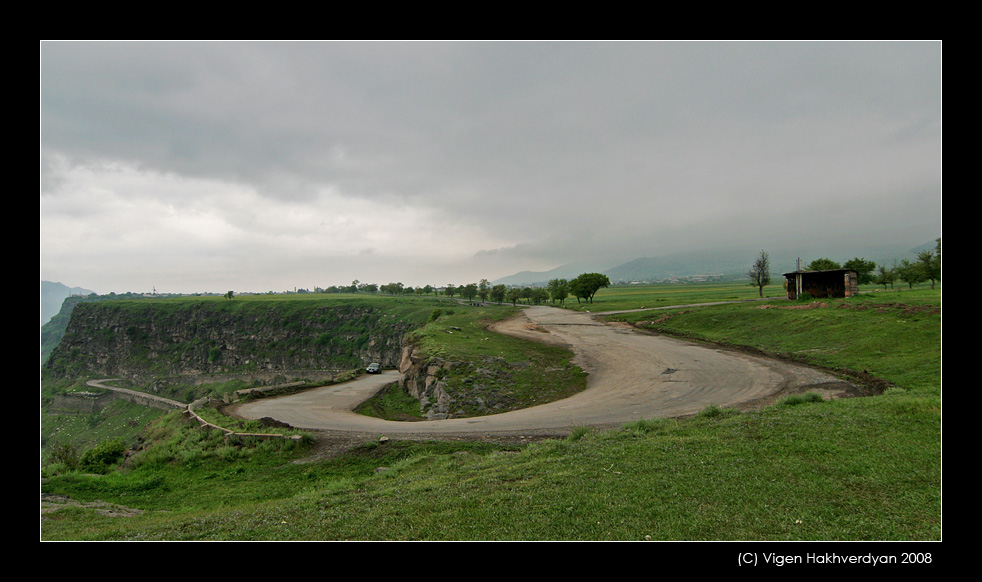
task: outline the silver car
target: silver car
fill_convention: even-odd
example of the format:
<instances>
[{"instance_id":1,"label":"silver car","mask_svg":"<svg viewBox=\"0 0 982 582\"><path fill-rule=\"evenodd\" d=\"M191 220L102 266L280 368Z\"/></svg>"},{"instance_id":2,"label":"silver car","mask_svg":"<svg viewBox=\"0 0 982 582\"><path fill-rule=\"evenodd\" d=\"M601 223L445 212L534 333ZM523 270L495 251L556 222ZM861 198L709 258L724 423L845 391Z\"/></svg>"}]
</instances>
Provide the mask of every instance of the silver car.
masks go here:
<instances>
[{"instance_id":1,"label":"silver car","mask_svg":"<svg viewBox=\"0 0 982 582\"><path fill-rule=\"evenodd\" d=\"M372 363L366 368L366 372L372 374L377 374L382 372L380 364L376 363Z\"/></svg>"}]
</instances>

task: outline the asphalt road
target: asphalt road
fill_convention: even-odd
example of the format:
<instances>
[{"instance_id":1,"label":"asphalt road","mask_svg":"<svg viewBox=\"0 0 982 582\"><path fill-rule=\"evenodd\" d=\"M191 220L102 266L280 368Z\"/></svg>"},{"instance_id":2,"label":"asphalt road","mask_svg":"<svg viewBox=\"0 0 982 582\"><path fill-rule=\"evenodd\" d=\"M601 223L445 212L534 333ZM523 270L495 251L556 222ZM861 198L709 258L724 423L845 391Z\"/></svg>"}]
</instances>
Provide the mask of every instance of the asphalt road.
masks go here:
<instances>
[{"instance_id":1,"label":"asphalt road","mask_svg":"<svg viewBox=\"0 0 982 582\"><path fill-rule=\"evenodd\" d=\"M293 395L264 399L237 406L235 413L248 419L271 417L301 429L394 435L416 434L505 435L540 432L562 432L578 426L616 426L633 420L691 415L709 406L739 407L780 394L810 390L828 394L844 391L847 385L835 377L810 368L642 332L624 324L600 322L590 314L543 306L524 308L521 315L495 326L494 331L571 347L576 355L575 362L588 373L587 389L571 398L522 410L476 418L413 422L386 421L357 414L351 410L389 383L398 380L399 372L389 371L379 375L366 375L352 382L313 389Z\"/></svg>"}]
</instances>

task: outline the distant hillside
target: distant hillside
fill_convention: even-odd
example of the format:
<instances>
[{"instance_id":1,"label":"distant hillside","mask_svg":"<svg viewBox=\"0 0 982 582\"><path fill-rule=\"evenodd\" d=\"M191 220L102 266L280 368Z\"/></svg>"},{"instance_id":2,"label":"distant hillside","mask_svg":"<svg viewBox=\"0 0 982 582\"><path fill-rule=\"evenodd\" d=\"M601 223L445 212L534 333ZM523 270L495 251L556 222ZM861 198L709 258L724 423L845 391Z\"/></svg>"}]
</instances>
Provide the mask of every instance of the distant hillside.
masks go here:
<instances>
[{"instance_id":1,"label":"distant hillside","mask_svg":"<svg viewBox=\"0 0 982 582\"><path fill-rule=\"evenodd\" d=\"M718 250L703 250L651 257L641 257L613 266L599 268L583 263L571 263L548 271L538 272L525 271L495 280L493 284L518 285L545 285L550 279L561 278L571 279L584 272L600 272L606 274L613 284L635 282L653 282L706 276L726 280L742 279L758 257L760 250L728 249ZM818 258L828 258L841 263L857 257L888 265L905 258L913 258L919 250L934 248L935 242L930 242L911 248L822 249L805 251L797 249L766 250L770 259L772 276L776 277L795 269L796 259L801 258L803 266Z\"/></svg>"},{"instance_id":2,"label":"distant hillside","mask_svg":"<svg viewBox=\"0 0 982 582\"><path fill-rule=\"evenodd\" d=\"M40 299L41 301L41 324L42 326L58 313L61 309L64 299L73 295L89 295L93 293L92 291L78 287L69 287L59 282L41 281Z\"/></svg>"},{"instance_id":3,"label":"distant hillside","mask_svg":"<svg viewBox=\"0 0 982 582\"><path fill-rule=\"evenodd\" d=\"M741 255L707 254L697 254L639 258L608 270L604 273L609 277L612 283L639 281L658 281L679 278L688 278L700 276L710 276L725 279L743 278L754 259L754 255Z\"/></svg>"},{"instance_id":4,"label":"distant hillside","mask_svg":"<svg viewBox=\"0 0 982 582\"><path fill-rule=\"evenodd\" d=\"M510 286L516 286L523 285L527 286L546 285L550 280L560 278L571 279L585 272L603 272L606 267L588 263L570 263L553 269L548 271L524 271L492 281L492 285L497 284L502 284Z\"/></svg>"},{"instance_id":5,"label":"distant hillside","mask_svg":"<svg viewBox=\"0 0 982 582\"><path fill-rule=\"evenodd\" d=\"M726 278L737 278L742 276L753 262L755 256L732 253L730 257L717 253L692 253L660 257L649 257L639 258L614 266L602 266L584 263L572 263L547 271L538 272L524 271L496 280L492 284L519 285L545 285L549 280L559 278L571 279L585 272L600 272L606 274L614 284L636 281L657 281L675 278L683 278L704 275L722 276Z\"/></svg>"}]
</instances>

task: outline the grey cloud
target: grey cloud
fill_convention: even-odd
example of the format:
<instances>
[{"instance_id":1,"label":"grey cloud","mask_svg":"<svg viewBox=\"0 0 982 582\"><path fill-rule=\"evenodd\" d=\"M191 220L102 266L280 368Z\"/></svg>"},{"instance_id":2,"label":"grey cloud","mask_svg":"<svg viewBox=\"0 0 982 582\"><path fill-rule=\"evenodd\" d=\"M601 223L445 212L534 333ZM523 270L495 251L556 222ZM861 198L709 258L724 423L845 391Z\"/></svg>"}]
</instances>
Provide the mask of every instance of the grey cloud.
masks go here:
<instances>
[{"instance_id":1,"label":"grey cloud","mask_svg":"<svg viewBox=\"0 0 982 582\"><path fill-rule=\"evenodd\" d=\"M57 192L65 177L50 160L61 155L73 165L117 161L148 172L234 184L272 200L312 203L328 191L340 196L424 209L445 223L487 233L488 241L473 241L472 256L537 262L570 262L588 251L608 255L629 254L639 246L663 249L704 243L706 237L749 239L750 222L764 216L775 235L787 224L797 234L811 221L843 213L867 227L888 218L931 238L940 232L940 42L797 43L537 42L75 43L44 42L41 48L42 189L47 196ZM419 237L440 227L419 224Z\"/></svg>"}]
</instances>

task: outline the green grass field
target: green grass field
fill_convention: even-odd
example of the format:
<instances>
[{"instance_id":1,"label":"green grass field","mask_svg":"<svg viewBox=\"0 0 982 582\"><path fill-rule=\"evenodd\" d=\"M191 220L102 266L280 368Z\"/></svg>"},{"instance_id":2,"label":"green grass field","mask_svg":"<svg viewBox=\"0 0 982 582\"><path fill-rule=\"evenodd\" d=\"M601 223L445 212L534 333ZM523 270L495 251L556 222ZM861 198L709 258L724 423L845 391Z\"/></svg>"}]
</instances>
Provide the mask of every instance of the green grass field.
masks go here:
<instances>
[{"instance_id":1,"label":"green grass field","mask_svg":"<svg viewBox=\"0 0 982 582\"><path fill-rule=\"evenodd\" d=\"M770 301L662 310L653 307L753 298L754 289L707 285L697 289L603 289L590 310L649 309L616 316L652 330L733 345L743 345L835 369L866 370L895 386L880 396L829 401L789 400L752 413L710 409L692 419L649 419L609 431L579 430L567 437L514 448L493 443L369 441L354 453L328 460L306 461L306 445L222 441L170 414L150 426L145 447L120 469L101 476L68 471L43 474L42 493L66 495L83 502L104 501L143 511L131 517L104 516L93 506L60 509L42 516L42 540L941 540L941 292L924 288L870 293L808 309L783 299L783 289ZM474 330L432 348L480 357L484 334Z\"/></svg>"},{"instance_id":2,"label":"green grass field","mask_svg":"<svg viewBox=\"0 0 982 582\"><path fill-rule=\"evenodd\" d=\"M565 300L565 308L596 312L646 308L650 309L668 306L730 301L757 300L760 296L757 288L744 283L734 282L720 283L708 283L620 285L599 289L592 303L572 298ZM763 291L764 298L785 298L785 291L782 285L768 285Z\"/></svg>"}]
</instances>

